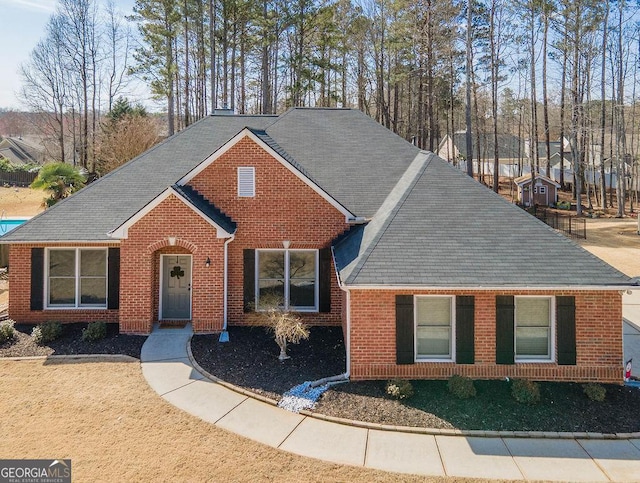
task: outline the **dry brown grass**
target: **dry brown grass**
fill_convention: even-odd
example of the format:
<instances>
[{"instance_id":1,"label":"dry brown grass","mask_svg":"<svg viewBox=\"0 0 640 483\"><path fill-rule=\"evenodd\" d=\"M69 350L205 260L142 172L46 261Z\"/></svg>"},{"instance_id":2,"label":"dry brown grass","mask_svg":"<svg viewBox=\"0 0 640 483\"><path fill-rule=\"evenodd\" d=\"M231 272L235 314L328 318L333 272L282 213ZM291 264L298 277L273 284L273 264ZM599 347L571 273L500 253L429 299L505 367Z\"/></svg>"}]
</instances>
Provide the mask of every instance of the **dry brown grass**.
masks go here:
<instances>
[{"instance_id":1,"label":"dry brown grass","mask_svg":"<svg viewBox=\"0 0 640 483\"><path fill-rule=\"evenodd\" d=\"M577 241L581 246L627 275L633 277L640 276L640 237L637 233L638 229L637 219L627 218L622 219L608 218L601 218L599 219L586 219L587 239Z\"/></svg>"},{"instance_id":2,"label":"dry brown grass","mask_svg":"<svg viewBox=\"0 0 640 483\"><path fill-rule=\"evenodd\" d=\"M50 359L31 361L0 361L0 385L2 389L0 419L2 438L0 445L0 458L72 458L73 481L196 481L318 481L381 482L404 481L470 481L460 479L420 478L327 463L283 452L232 434L191 416L168 404L149 388L142 377L139 362L115 362L63 361Z\"/></svg>"},{"instance_id":3,"label":"dry brown grass","mask_svg":"<svg viewBox=\"0 0 640 483\"><path fill-rule=\"evenodd\" d=\"M12 188L0 187L0 213L4 211L5 216L34 216L43 211L42 203L47 194L43 191L34 190L27 188Z\"/></svg>"}]
</instances>

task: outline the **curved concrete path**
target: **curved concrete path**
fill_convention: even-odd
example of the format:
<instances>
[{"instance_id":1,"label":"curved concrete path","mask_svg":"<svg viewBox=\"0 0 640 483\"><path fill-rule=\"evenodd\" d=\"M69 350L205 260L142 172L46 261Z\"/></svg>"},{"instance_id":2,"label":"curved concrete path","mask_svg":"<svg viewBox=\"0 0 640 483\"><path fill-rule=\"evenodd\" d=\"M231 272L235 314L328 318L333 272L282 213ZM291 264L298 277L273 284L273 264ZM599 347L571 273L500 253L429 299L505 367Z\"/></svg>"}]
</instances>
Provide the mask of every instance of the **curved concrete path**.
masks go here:
<instances>
[{"instance_id":1,"label":"curved concrete path","mask_svg":"<svg viewBox=\"0 0 640 483\"><path fill-rule=\"evenodd\" d=\"M465 477L506 480L594 481L640 481L640 439L615 439L481 437L423 434L366 428L326 421L290 412L232 390L209 379L195 368L189 359L187 348L192 332L188 326L184 329L156 329L147 339L141 353L142 372L150 386L163 398L180 409L229 431L285 451L330 462L419 475Z\"/></svg>"}]
</instances>

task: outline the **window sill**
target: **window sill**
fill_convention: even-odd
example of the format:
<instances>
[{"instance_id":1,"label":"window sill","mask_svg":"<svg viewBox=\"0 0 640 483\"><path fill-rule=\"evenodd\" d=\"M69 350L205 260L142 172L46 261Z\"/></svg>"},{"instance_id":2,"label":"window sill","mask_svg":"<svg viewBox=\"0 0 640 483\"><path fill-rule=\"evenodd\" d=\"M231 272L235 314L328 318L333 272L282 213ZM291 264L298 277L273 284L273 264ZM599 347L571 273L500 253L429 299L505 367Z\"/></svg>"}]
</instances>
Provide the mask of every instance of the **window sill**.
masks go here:
<instances>
[{"instance_id":1,"label":"window sill","mask_svg":"<svg viewBox=\"0 0 640 483\"><path fill-rule=\"evenodd\" d=\"M80 311L87 310L89 311L110 310L105 306L98 307L94 306L90 306L86 307L84 306L80 307L70 306L49 306L42 309L48 311L66 311L64 310L73 311Z\"/></svg>"},{"instance_id":2,"label":"window sill","mask_svg":"<svg viewBox=\"0 0 640 483\"><path fill-rule=\"evenodd\" d=\"M516 359L513 361L517 364L528 364L535 363L537 364L541 363L546 364L551 364L556 362L555 360L547 359Z\"/></svg>"},{"instance_id":3,"label":"window sill","mask_svg":"<svg viewBox=\"0 0 640 483\"><path fill-rule=\"evenodd\" d=\"M455 361L451 358L416 358L414 363L455 363Z\"/></svg>"}]
</instances>

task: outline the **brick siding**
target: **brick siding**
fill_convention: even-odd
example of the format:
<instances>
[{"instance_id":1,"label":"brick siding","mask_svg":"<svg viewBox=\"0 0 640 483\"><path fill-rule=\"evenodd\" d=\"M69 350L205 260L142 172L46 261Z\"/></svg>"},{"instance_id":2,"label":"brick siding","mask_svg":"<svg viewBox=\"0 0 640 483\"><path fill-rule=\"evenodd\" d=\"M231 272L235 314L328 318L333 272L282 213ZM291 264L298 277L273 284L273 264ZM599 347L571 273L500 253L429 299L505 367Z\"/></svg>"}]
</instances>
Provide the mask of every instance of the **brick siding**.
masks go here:
<instances>
[{"instance_id":1,"label":"brick siding","mask_svg":"<svg viewBox=\"0 0 640 483\"><path fill-rule=\"evenodd\" d=\"M229 245L229 325L246 325L252 322L243 311L243 249L283 248L283 241L290 241L290 249L300 248L317 249L328 247L331 241L348 228L344 215L252 140L246 136L188 183L235 221L238 227L235 239ZM314 325L341 325L342 295L334 274L331 278L331 313L301 314L305 322ZM237 169L240 165L255 167L255 198L238 198L237 193Z\"/></svg>"},{"instance_id":2,"label":"brick siding","mask_svg":"<svg viewBox=\"0 0 640 483\"><path fill-rule=\"evenodd\" d=\"M57 321L63 323L104 321L107 322L118 322L118 311L103 309L48 309L36 311L30 311L31 293L31 249L45 246L41 245L16 244L10 246L9 255L9 282L10 292L8 312L10 318L20 323L33 324L51 321ZM117 244L98 245L92 244L81 244L72 247L89 247L100 248L117 247ZM69 244L51 244L46 247L69 247Z\"/></svg>"},{"instance_id":3,"label":"brick siding","mask_svg":"<svg viewBox=\"0 0 640 483\"><path fill-rule=\"evenodd\" d=\"M622 312L621 297L617 291L502 291L498 292L474 291L417 291L351 290L351 376L353 380L398 377L417 379L445 379L456 373L474 378L491 378L518 377L539 380L593 381L620 383L623 375ZM518 363L511 365L495 365L496 347L495 324L496 316L495 295L575 295L576 309L576 338L577 364L573 366L561 366L554 363ZM445 362L422 362L406 365L396 365L395 294L418 295L436 294L441 295L475 295L475 364L468 365Z\"/></svg>"}]
</instances>

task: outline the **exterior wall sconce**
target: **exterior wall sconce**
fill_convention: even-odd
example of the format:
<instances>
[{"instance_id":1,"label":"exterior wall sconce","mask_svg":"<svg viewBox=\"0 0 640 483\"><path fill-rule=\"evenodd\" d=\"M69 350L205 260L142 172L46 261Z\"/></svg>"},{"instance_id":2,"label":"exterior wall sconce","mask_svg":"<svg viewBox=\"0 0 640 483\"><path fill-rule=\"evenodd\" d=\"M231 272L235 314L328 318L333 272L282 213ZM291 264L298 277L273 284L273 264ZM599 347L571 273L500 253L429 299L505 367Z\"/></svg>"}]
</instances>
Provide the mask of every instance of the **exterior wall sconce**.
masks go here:
<instances>
[{"instance_id":1,"label":"exterior wall sconce","mask_svg":"<svg viewBox=\"0 0 640 483\"><path fill-rule=\"evenodd\" d=\"M211 262L209 257L208 256L205 262L205 267L208 268L210 267Z\"/></svg>"}]
</instances>

